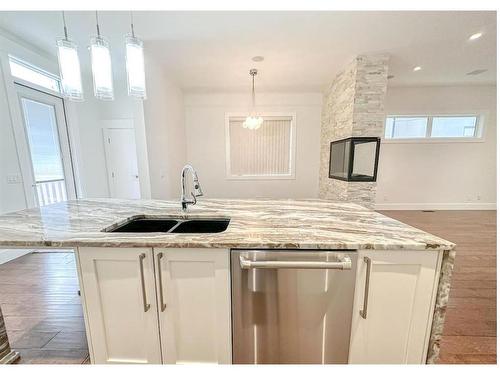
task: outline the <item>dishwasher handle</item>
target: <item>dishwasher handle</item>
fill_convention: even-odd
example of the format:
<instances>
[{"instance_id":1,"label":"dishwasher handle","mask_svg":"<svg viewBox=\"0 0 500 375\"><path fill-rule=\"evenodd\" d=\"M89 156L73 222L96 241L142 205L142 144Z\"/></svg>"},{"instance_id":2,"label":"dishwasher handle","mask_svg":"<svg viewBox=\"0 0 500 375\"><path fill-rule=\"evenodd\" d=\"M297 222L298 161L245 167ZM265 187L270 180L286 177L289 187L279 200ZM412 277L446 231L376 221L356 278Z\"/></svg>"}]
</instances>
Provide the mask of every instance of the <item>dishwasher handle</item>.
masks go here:
<instances>
[{"instance_id":1,"label":"dishwasher handle","mask_svg":"<svg viewBox=\"0 0 500 375\"><path fill-rule=\"evenodd\" d=\"M350 257L346 256L340 261L313 261L277 260L255 261L249 259L243 255L239 255L241 269L327 269L350 270L352 267L352 262Z\"/></svg>"}]
</instances>

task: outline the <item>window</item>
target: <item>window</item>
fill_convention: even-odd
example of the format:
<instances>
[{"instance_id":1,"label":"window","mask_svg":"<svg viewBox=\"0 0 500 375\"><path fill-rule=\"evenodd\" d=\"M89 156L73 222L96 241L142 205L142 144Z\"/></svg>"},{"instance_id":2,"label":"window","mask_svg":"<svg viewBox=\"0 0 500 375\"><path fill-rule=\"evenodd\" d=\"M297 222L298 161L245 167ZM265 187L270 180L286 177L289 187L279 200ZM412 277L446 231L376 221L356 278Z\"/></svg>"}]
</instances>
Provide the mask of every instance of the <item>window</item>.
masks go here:
<instances>
[{"instance_id":1,"label":"window","mask_svg":"<svg viewBox=\"0 0 500 375\"><path fill-rule=\"evenodd\" d=\"M433 117L431 137L474 137L476 130L477 116L457 117L449 117Z\"/></svg>"},{"instance_id":2,"label":"window","mask_svg":"<svg viewBox=\"0 0 500 375\"><path fill-rule=\"evenodd\" d=\"M264 121L261 127L256 130L244 129L241 123L245 120L245 116L226 116L226 147L227 177L237 179L281 179L294 178L295 132L293 115L287 116L263 116Z\"/></svg>"},{"instance_id":3,"label":"window","mask_svg":"<svg viewBox=\"0 0 500 375\"><path fill-rule=\"evenodd\" d=\"M59 144L58 131L54 107L46 104L24 98L21 101L25 118L27 134L33 163L33 167L35 182L40 182L64 179L62 160Z\"/></svg>"},{"instance_id":4,"label":"window","mask_svg":"<svg viewBox=\"0 0 500 375\"><path fill-rule=\"evenodd\" d=\"M386 120L385 138L422 138L426 136L427 122L428 121L427 117L388 117Z\"/></svg>"},{"instance_id":5,"label":"window","mask_svg":"<svg viewBox=\"0 0 500 375\"><path fill-rule=\"evenodd\" d=\"M60 81L59 77L39 68L32 65L12 56L9 56L9 60L11 75L18 78L23 80L56 92L61 92L60 87Z\"/></svg>"},{"instance_id":6,"label":"window","mask_svg":"<svg viewBox=\"0 0 500 375\"><path fill-rule=\"evenodd\" d=\"M463 138L469 139L474 138L480 138L479 120L481 116L475 115L440 115L438 116L389 116L386 118L385 133L385 139L439 139L448 138L450 139Z\"/></svg>"}]
</instances>

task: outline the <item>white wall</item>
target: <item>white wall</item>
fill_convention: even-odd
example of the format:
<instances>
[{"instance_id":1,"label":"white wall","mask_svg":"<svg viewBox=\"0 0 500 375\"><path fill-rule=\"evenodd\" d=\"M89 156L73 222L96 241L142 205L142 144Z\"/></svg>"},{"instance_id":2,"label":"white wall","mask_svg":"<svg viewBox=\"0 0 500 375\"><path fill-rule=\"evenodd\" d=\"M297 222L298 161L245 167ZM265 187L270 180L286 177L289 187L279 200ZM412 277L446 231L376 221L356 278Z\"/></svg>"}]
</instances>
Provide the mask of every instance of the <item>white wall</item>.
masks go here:
<instances>
[{"instance_id":1,"label":"white wall","mask_svg":"<svg viewBox=\"0 0 500 375\"><path fill-rule=\"evenodd\" d=\"M94 98L91 74L90 70L82 69L82 79L85 101L74 103L75 113L75 118L69 119L69 121L76 121L79 134L79 151L81 160L79 173L80 173L82 188L82 197L109 197L109 192L106 169L104 148L101 125L100 102Z\"/></svg>"},{"instance_id":2,"label":"white wall","mask_svg":"<svg viewBox=\"0 0 500 375\"><path fill-rule=\"evenodd\" d=\"M13 128L13 120L9 105L9 101L7 91L7 86L12 82L6 82L3 77L10 77L9 71L4 71L0 65L0 214L2 213L20 210L27 207L26 196L22 180L22 174L20 162L17 151ZM12 35L0 35L0 56L4 68L8 69L8 53L27 61L30 61L48 71L53 73L57 73L57 66L49 57L34 47L23 42L17 39Z\"/></svg>"},{"instance_id":3,"label":"white wall","mask_svg":"<svg viewBox=\"0 0 500 375\"><path fill-rule=\"evenodd\" d=\"M85 95L85 101L74 104L76 111L81 146L81 167L83 191L83 197L108 197L110 193L108 185L103 137L102 120L133 119L136 139L138 166L141 189L141 196L146 199L150 197L150 182L148 160L148 152L146 144L146 133L144 122L143 101L127 96L127 86L124 72L114 72L114 87L115 99L111 101L104 101L98 100L93 96L92 75L91 70L85 69L82 72ZM120 68L117 63L114 68Z\"/></svg>"},{"instance_id":4,"label":"white wall","mask_svg":"<svg viewBox=\"0 0 500 375\"><path fill-rule=\"evenodd\" d=\"M144 103L144 115L149 161L149 170L151 182L151 197L157 199L179 199L180 191L180 174L182 166L186 163L186 139L184 119L183 94L181 90L166 77L160 65L146 54L146 62L148 99Z\"/></svg>"},{"instance_id":5,"label":"white wall","mask_svg":"<svg viewBox=\"0 0 500 375\"><path fill-rule=\"evenodd\" d=\"M248 112L249 106L249 93L219 94L191 94L185 95L187 150L187 159L197 170L206 197L235 198L269 197L274 198L317 198L318 188L319 158L320 154L319 145L322 95L318 93L289 94L271 93L265 93L257 94L258 109L261 113L272 112L292 112L296 114L297 141L295 180L230 180L226 179L225 112Z\"/></svg>"},{"instance_id":6,"label":"white wall","mask_svg":"<svg viewBox=\"0 0 500 375\"><path fill-rule=\"evenodd\" d=\"M1 65L0 67L0 213L10 212L26 208L26 204L25 195L21 178L21 171L16 150L16 146L5 88ZM16 183L9 183L7 179L16 177L18 179Z\"/></svg>"},{"instance_id":7,"label":"white wall","mask_svg":"<svg viewBox=\"0 0 500 375\"><path fill-rule=\"evenodd\" d=\"M382 143L381 148L377 189L376 209L494 209L496 205L496 86L461 86L459 87L403 87L397 88L389 87L385 106L387 114L454 114L480 112L486 114L485 142L468 143L464 142L444 143Z\"/></svg>"},{"instance_id":8,"label":"white wall","mask_svg":"<svg viewBox=\"0 0 500 375\"><path fill-rule=\"evenodd\" d=\"M16 143L14 135L14 121L11 111L9 100L8 88L12 91L12 81L10 81L10 73L8 65L8 54L12 54L17 57L35 64L52 73L57 73L57 67L50 58L32 46L25 44L11 35L0 35L0 132L0 214L21 210L27 208L27 203L25 189L23 184L20 160L17 151ZM0 249L0 264L4 263L31 252L31 249ZM18 103L14 98L15 104Z\"/></svg>"}]
</instances>

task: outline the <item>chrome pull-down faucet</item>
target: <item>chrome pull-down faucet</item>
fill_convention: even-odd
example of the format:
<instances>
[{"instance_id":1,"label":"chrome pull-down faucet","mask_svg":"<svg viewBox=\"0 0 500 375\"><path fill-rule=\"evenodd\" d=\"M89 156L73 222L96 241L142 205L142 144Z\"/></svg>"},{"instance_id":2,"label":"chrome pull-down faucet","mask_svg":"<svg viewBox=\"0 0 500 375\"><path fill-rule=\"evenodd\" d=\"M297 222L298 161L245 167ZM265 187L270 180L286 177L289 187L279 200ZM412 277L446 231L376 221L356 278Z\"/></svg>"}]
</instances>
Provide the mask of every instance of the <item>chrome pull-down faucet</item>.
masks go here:
<instances>
[{"instance_id":1,"label":"chrome pull-down faucet","mask_svg":"<svg viewBox=\"0 0 500 375\"><path fill-rule=\"evenodd\" d=\"M193 167L189 163L183 167L181 174L181 203L182 209L185 213L187 211L188 205L195 205L197 202L196 197L203 196L203 192L200 185L197 174ZM192 177L193 181L193 189L194 193L192 192L190 193L192 198L191 200L186 197L186 173L187 171L191 172Z\"/></svg>"}]
</instances>

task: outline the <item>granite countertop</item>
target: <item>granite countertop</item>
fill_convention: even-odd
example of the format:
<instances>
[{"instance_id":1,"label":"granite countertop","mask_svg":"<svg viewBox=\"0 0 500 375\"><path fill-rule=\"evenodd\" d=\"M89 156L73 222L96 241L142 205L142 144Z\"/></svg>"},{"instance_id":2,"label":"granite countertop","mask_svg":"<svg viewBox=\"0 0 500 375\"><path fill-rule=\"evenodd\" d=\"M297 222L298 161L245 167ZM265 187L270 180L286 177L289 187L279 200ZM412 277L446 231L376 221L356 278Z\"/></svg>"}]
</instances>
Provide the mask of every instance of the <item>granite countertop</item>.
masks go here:
<instances>
[{"instance_id":1,"label":"granite countertop","mask_svg":"<svg viewBox=\"0 0 500 375\"><path fill-rule=\"evenodd\" d=\"M322 200L235 200L201 199L196 206L190 206L187 214L182 213L179 201L99 199L83 199L59 203L39 208L24 210L0 216L0 247L69 247L84 246L107 247L147 247L280 248L312 249L450 250L456 246L452 243L355 204L334 202ZM204 234L125 233L102 232L104 229L118 222L122 222L134 215L170 217L231 217L228 229L222 233Z\"/></svg>"}]
</instances>

